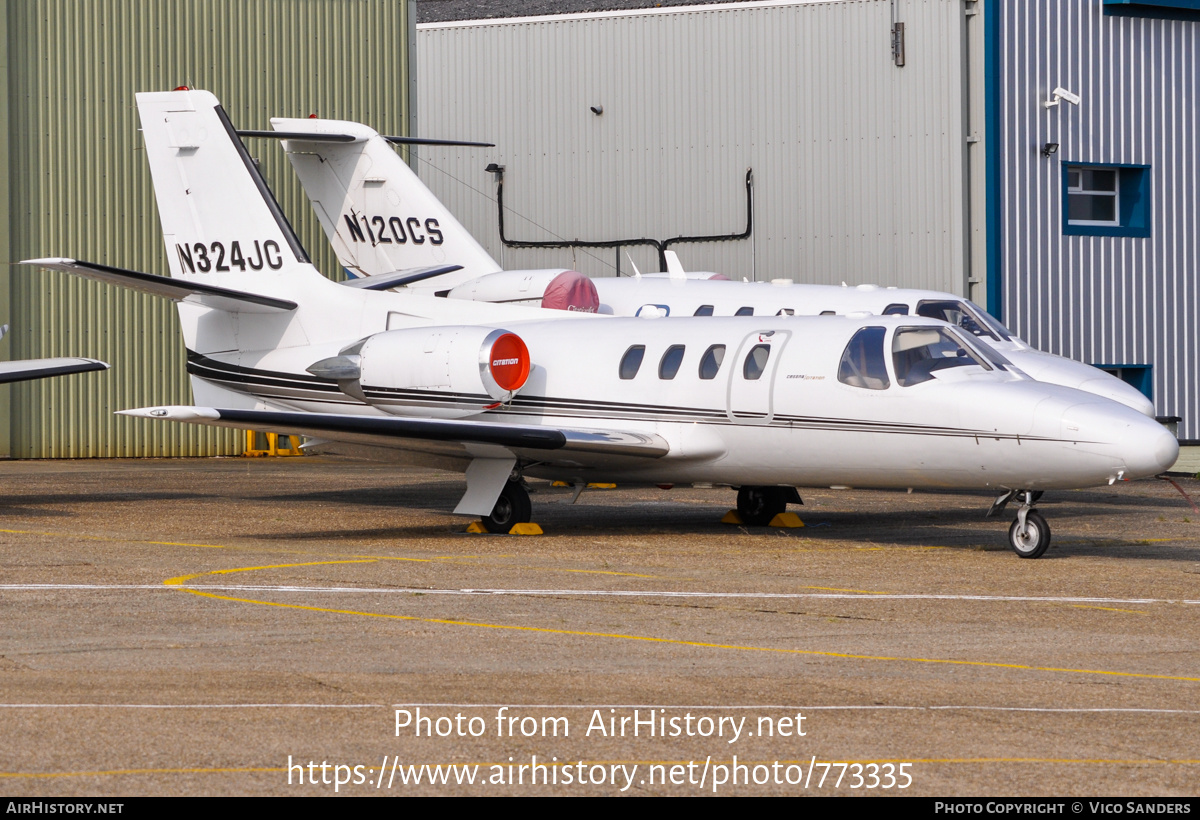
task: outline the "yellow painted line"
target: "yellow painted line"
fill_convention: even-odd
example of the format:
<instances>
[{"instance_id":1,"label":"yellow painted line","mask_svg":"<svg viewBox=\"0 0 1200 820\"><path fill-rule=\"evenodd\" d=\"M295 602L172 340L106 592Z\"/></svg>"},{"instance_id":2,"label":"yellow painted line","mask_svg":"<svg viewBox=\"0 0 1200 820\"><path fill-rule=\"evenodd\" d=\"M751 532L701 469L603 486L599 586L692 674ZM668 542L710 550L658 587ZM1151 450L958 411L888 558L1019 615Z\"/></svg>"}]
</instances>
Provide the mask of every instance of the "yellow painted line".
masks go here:
<instances>
[{"instance_id":1,"label":"yellow painted line","mask_svg":"<svg viewBox=\"0 0 1200 820\"><path fill-rule=\"evenodd\" d=\"M165 580L162 584L171 586L180 585L191 579L208 575L217 575L247 572L269 569L275 569L322 565L374 563L378 559L368 559L336 560L272 565L215 570L176 577Z\"/></svg>"},{"instance_id":2,"label":"yellow painted line","mask_svg":"<svg viewBox=\"0 0 1200 820\"><path fill-rule=\"evenodd\" d=\"M825 651L714 643L615 633L592 632L517 625L509 625L326 608L295 604L288 604L218 595L193 588L181 587L182 591L201 597L288 609L416 622L497 630L601 638L704 648L863 660L918 663L1065 673L1139 679L1169 680L1200 683L1200 678L1104 670L1078 669L995 662L866 655ZM303 564L240 568L181 576L163 581L167 585L178 585L189 579L209 574L238 572L320 564L361 563L365 561L329 561Z\"/></svg>"},{"instance_id":3,"label":"yellow painted line","mask_svg":"<svg viewBox=\"0 0 1200 820\"><path fill-rule=\"evenodd\" d=\"M121 538L98 536L82 534L41 531L30 531L6 529L0 529L0 533L23 534L63 538L68 538L106 542L140 543L154 545L209 548L214 549L229 549L225 545L156 541L149 541L133 538Z\"/></svg>"},{"instance_id":4,"label":"yellow painted line","mask_svg":"<svg viewBox=\"0 0 1200 820\"><path fill-rule=\"evenodd\" d=\"M1165 543L1186 541L1190 542L1194 539L1186 538L1166 538L1138 539L1126 541L1116 540L1107 541L1102 539L1070 538L1056 539L1056 544L1071 545L1092 545L1098 543L1102 543L1107 546L1115 546L1119 547L1136 546L1157 543Z\"/></svg>"},{"instance_id":5,"label":"yellow painted line","mask_svg":"<svg viewBox=\"0 0 1200 820\"><path fill-rule=\"evenodd\" d=\"M832 588L815 586L803 587L802 588L825 591L854 593L870 595L891 595L895 593L887 592L871 591L852 589Z\"/></svg>"},{"instance_id":6,"label":"yellow painted line","mask_svg":"<svg viewBox=\"0 0 1200 820\"><path fill-rule=\"evenodd\" d=\"M653 579L660 576L614 571L588 570L576 569L554 568L526 567L521 567L521 569L534 569L542 571L555 571L586 574L594 574Z\"/></svg>"},{"instance_id":7,"label":"yellow painted line","mask_svg":"<svg viewBox=\"0 0 1200 820\"><path fill-rule=\"evenodd\" d=\"M1147 615L1150 613L1142 611L1138 611L1106 607L1077 604L1073 604L1072 607L1079 608L1093 609L1107 611L1132 614Z\"/></svg>"},{"instance_id":8,"label":"yellow painted line","mask_svg":"<svg viewBox=\"0 0 1200 820\"><path fill-rule=\"evenodd\" d=\"M508 566L504 569L517 570L533 570L538 571L609 575L615 576L654 579L661 576L614 571L589 570L531 566ZM418 562L438 562L476 566L483 566L487 562L481 561L467 561L448 557L427 559L379 556L376 560L388 560Z\"/></svg>"},{"instance_id":9,"label":"yellow painted line","mask_svg":"<svg viewBox=\"0 0 1200 820\"><path fill-rule=\"evenodd\" d=\"M438 556L430 558L420 558L397 556L384 556L362 555L361 558L370 558L376 560L387 560L403 562L432 563L442 563L461 564L473 566L480 565L482 556Z\"/></svg>"},{"instance_id":10,"label":"yellow painted line","mask_svg":"<svg viewBox=\"0 0 1200 820\"><path fill-rule=\"evenodd\" d=\"M841 760L817 760L817 765L822 768L827 764L832 766L899 763L937 765L1040 764L1096 765L1200 765L1200 759L1007 758L992 757L988 758L940 758L912 759L892 758ZM281 773L288 771L286 767L205 768L121 769L73 772L35 773L11 772L0 772L0 778L18 779L22 778L33 779L170 774L267 773ZM580 761L586 766L603 765L666 766L700 764L697 760L575 760L568 762L561 760L549 766L574 765ZM491 762L419 763L404 763L406 767L481 768L530 766L516 761L496 761ZM780 760L744 760L739 758L738 765L810 765L812 759ZM733 765L733 760L710 760L711 765ZM365 768L378 769L374 764L360 764Z\"/></svg>"}]
</instances>

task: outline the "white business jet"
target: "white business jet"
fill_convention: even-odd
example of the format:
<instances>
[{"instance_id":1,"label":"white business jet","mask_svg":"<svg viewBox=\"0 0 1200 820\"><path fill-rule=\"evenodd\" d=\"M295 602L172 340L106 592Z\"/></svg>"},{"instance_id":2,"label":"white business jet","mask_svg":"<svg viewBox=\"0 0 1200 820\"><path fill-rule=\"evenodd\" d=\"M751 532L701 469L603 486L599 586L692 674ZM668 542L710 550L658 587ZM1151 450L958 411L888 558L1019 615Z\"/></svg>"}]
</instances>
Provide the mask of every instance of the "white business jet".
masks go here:
<instances>
[{"instance_id":1,"label":"white business jet","mask_svg":"<svg viewBox=\"0 0 1200 820\"><path fill-rule=\"evenodd\" d=\"M245 132L279 138L343 267L361 279L355 285L380 289L402 286L462 299L631 316L655 313L664 316L748 316L841 314L862 311L878 314L918 315L945 320L969 332L1034 379L1084 390L1123 403L1150 417L1155 415L1154 404L1136 388L1096 367L1034 349L975 304L951 293L871 286L845 287L794 284L785 278L766 283L733 282L718 273L685 271L674 252L666 251L668 272L656 274L588 279L576 272L562 269L504 271L396 154L389 140L366 126L345 121L273 118L274 132Z\"/></svg>"},{"instance_id":2,"label":"white business jet","mask_svg":"<svg viewBox=\"0 0 1200 820\"><path fill-rule=\"evenodd\" d=\"M8 361L0 362L0 384L39 379L69 374L105 370L110 366L106 363L95 359L76 357L54 357L49 358ZM0 340L9 332L9 325L0 325Z\"/></svg>"},{"instance_id":3,"label":"white business jet","mask_svg":"<svg viewBox=\"0 0 1200 820\"><path fill-rule=\"evenodd\" d=\"M668 321L626 318L562 320L563 312L438 298L411 292L379 292L335 284L314 269L218 102L206 91L138 94L137 101L171 269L170 279L65 259L30 260L38 265L164 295L178 301L196 404L122 411L132 416L303 435L415 463L463 470L468 488L454 512L482 516L489 529L501 532L531 517L525 476L583 484L613 480L632 485L737 486L739 510L750 524L763 524L797 498L795 486L988 489L998 494L993 513L1013 499L1020 505L1009 539L1018 555L1037 558L1050 544L1050 529L1033 505L1039 492L1155 475L1174 463L1178 443L1162 426L1125 406L1085 392L1028 379L963 331L938 320L910 316L690 318Z\"/></svg>"}]
</instances>

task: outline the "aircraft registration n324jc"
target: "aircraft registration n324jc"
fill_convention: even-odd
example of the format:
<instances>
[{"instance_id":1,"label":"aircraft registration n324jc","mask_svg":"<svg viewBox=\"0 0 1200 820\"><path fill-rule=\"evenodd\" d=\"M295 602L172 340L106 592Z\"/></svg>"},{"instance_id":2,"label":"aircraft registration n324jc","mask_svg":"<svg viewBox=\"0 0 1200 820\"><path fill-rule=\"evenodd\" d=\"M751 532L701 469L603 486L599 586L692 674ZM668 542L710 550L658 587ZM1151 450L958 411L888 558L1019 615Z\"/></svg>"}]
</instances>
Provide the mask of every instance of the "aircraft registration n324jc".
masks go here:
<instances>
[{"instance_id":1,"label":"aircraft registration n324jc","mask_svg":"<svg viewBox=\"0 0 1200 820\"><path fill-rule=\"evenodd\" d=\"M309 436L335 445L465 472L468 487L455 512L482 516L492 531L504 531L532 515L523 477L646 485L698 483L738 487L738 508L748 523L765 523L796 496L796 486L979 488L999 493L994 511L1016 497L1021 505L1009 542L1022 557L1040 556L1049 545L1049 527L1032 506L1040 492L1153 475L1173 464L1179 447L1167 429L1131 408L1092 394L1031 380L949 323L922 317L733 317L659 321L636 318L568 319L554 311L348 287L325 278L312 265L215 97L203 90L138 94L138 104L171 270L170 279L68 259L30 259L29 263L163 295L178 302L196 405L123 410L127 415ZM278 246L281 266L249 270L226 263L204 272L188 267L175 247L205 248L210 259L236 242L239 248Z\"/></svg>"}]
</instances>

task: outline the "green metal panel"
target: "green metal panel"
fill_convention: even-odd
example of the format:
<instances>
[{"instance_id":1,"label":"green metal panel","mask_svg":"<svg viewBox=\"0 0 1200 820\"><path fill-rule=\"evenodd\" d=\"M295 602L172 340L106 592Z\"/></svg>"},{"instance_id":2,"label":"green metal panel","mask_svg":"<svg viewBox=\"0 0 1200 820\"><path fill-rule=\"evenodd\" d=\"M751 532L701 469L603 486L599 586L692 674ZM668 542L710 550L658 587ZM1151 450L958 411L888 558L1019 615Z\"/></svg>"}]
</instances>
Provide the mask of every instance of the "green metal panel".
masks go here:
<instances>
[{"instance_id":1,"label":"green metal panel","mask_svg":"<svg viewBox=\"0 0 1200 820\"><path fill-rule=\"evenodd\" d=\"M134 93L186 86L214 91L238 128L268 129L270 116L320 116L365 122L385 133L408 133L408 3L383 0L0 0L5 54L0 55L0 110L7 113L0 135L0 202L7 202L7 219L0 230L0 262L47 256L66 256L161 274L168 271L149 175L141 148ZM8 451L14 457L96 457L208 455L240 451L240 437L231 432L129 419L112 413L121 408L191 401L184 366L184 352L172 303L57 273L14 267L0 275L0 309L9 298L10 341L0 342L0 356L20 358L81 354L109 361L113 370L11 385ZM319 269L336 278L342 275L280 147L269 140L249 145Z\"/></svg>"}]
</instances>

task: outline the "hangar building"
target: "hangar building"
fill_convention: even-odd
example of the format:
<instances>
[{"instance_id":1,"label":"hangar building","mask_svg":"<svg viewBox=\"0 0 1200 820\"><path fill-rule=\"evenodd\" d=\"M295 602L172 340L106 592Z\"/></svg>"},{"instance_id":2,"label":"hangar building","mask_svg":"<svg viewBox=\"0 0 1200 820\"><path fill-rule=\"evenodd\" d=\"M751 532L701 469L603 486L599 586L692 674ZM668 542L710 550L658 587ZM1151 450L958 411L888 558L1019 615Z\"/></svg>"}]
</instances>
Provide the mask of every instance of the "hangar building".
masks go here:
<instances>
[{"instance_id":1,"label":"hangar building","mask_svg":"<svg viewBox=\"0 0 1200 820\"><path fill-rule=\"evenodd\" d=\"M658 269L657 247L670 246L688 267L752 279L922 287L957 292L978 301L1034 346L1111 369L1152 397L1161 416L1181 416L1180 438L1200 440L1199 372L1200 145L1196 144L1200 93L1200 0L781 0L476 20L425 20L478 2L424 2L417 37L418 124L422 136L494 141L494 150L421 149L421 176L506 268L573 267L591 275L629 274L628 253L641 271Z\"/></svg>"},{"instance_id":2,"label":"hangar building","mask_svg":"<svg viewBox=\"0 0 1200 820\"><path fill-rule=\"evenodd\" d=\"M140 145L134 93L186 86L214 91L238 128L268 129L270 116L320 116L370 122L386 132L408 134L411 93L409 64L415 22L410 0L3 0L0 5L0 108L6 116L0 132L0 193L6 207L0 225L0 262L60 255L163 275L168 270L147 166ZM13 328L0 344L0 356L15 359L81 354L110 362L110 371L0 386L0 456L32 458L211 455L235 452L242 446L234 433L189 425L165 425L113 415L115 409L191 401L184 368L185 355L172 303L58 273L0 265L0 320ZM340 271L278 144L250 145L317 265L333 276Z\"/></svg>"}]
</instances>

